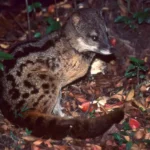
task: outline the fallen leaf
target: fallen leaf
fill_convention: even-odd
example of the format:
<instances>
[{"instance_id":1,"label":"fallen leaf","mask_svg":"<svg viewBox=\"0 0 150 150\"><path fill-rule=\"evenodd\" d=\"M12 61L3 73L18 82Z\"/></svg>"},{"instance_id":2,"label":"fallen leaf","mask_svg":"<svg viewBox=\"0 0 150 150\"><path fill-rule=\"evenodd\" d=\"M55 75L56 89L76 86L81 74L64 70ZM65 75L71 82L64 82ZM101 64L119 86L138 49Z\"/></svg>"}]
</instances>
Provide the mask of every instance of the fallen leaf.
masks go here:
<instances>
[{"instance_id":1,"label":"fallen leaf","mask_svg":"<svg viewBox=\"0 0 150 150\"><path fill-rule=\"evenodd\" d=\"M146 131L146 133L144 139L146 140L150 140L150 132Z\"/></svg>"},{"instance_id":2,"label":"fallen leaf","mask_svg":"<svg viewBox=\"0 0 150 150\"><path fill-rule=\"evenodd\" d=\"M110 42L112 46L116 46L117 40L114 38L113 37L110 41Z\"/></svg>"},{"instance_id":3,"label":"fallen leaf","mask_svg":"<svg viewBox=\"0 0 150 150\"><path fill-rule=\"evenodd\" d=\"M8 130L9 127L5 124L0 127L5 131Z\"/></svg>"},{"instance_id":4,"label":"fallen leaf","mask_svg":"<svg viewBox=\"0 0 150 150\"><path fill-rule=\"evenodd\" d=\"M91 149L92 147L92 150L102 150L102 147L101 147L97 145L92 145Z\"/></svg>"},{"instance_id":5,"label":"fallen leaf","mask_svg":"<svg viewBox=\"0 0 150 150\"><path fill-rule=\"evenodd\" d=\"M136 131L134 135L135 139L139 140L143 138L145 135L145 129L138 129L140 130Z\"/></svg>"},{"instance_id":6,"label":"fallen leaf","mask_svg":"<svg viewBox=\"0 0 150 150\"><path fill-rule=\"evenodd\" d=\"M45 143L43 144L47 145L48 148L52 148L51 140L49 139L43 142Z\"/></svg>"},{"instance_id":7,"label":"fallen leaf","mask_svg":"<svg viewBox=\"0 0 150 150\"><path fill-rule=\"evenodd\" d=\"M31 148L31 150L41 150L38 146L34 145L32 145Z\"/></svg>"},{"instance_id":8,"label":"fallen leaf","mask_svg":"<svg viewBox=\"0 0 150 150\"><path fill-rule=\"evenodd\" d=\"M37 146L42 145L40 144L44 141L41 139L37 140L32 143Z\"/></svg>"},{"instance_id":9,"label":"fallen leaf","mask_svg":"<svg viewBox=\"0 0 150 150\"><path fill-rule=\"evenodd\" d=\"M130 150L140 150L138 145L137 144L133 144Z\"/></svg>"},{"instance_id":10,"label":"fallen leaf","mask_svg":"<svg viewBox=\"0 0 150 150\"><path fill-rule=\"evenodd\" d=\"M129 126L133 129L131 130L135 130L138 129L141 125L140 124L136 119L130 118L129 121Z\"/></svg>"},{"instance_id":11,"label":"fallen leaf","mask_svg":"<svg viewBox=\"0 0 150 150\"><path fill-rule=\"evenodd\" d=\"M24 140L33 142L33 141L37 140L37 138L33 136L23 136L22 139L24 139Z\"/></svg>"},{"instance_id":12,"label":"fallen leaf","mask_svg":"<svg viewBox=\"0 0 150 150\"><path fill-rule=\"evenodd\" d=\"M91 102L86 102L82 103L82 104L78 106L82 111L86 112L87 111L92 112L94 109L93 104L92 106Z\"/></svg>"},{"instance_id":13,"label":"fallen leaf","mask_svg":"<svg viewBox=\"0 0 150 150\"><path fill-rule=\"evenodd\" d=\"M0 47L6 49L11 45L5 44L0 44Z\"/></svg>"},{"instance_id":14,"label":"fallen leaf","mask_svg":"<svg viewBox=\"0 0 150 150\"><path fill-rule=\"evenodd\" d=\"M133 100L133 103L143 111L146 111L146 109L141 103L136 100Z\"/></svg>"},{"instance_id":15,"label":"fallen leaf","mask_svg":"<svg viewBox=\"0 0 150 150\"><path fill-rule=\"evenodd\" d=\"M125 140L129 142L130 140L130 136L124 136Z\"/></svg>"},{"instance_id":16,"label":"fallen leaf","mask_svg":"<svg viewBox=\"0 0 150 150\"><path fill-rule=\"evenodd\" d=\"M135 93L134 89L131 89L126 98L126 101L129 101L133 99Z\"/></svg>"},{"instance_id":17,"label":"fallen leaf","mask_svg":"<svg viewBox=\"0 0 150 150\"><path fill-rule=\"evenodd\" d=\"M147 87L144 85L143 84L140 88L141 93L142 92L146 92L147 91Z\"/></svg>"}]
</instances>

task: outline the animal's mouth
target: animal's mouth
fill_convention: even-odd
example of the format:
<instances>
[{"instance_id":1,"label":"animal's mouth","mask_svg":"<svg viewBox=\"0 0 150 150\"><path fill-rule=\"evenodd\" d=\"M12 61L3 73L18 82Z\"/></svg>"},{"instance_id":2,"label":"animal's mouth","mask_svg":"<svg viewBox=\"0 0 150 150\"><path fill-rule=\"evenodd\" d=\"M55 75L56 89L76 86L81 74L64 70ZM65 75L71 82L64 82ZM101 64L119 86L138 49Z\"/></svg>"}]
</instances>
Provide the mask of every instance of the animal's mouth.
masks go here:
<instances>
[{"instance_id":1,"label":"animal's mouth","mask_svg":"<svg viewBox=\"0 0 150 150\"><path fill-rule=\"evenodd\" d=\"M102 49L98 52L101 54L106 55L111 55L112 53L113 52L109 49Z\"/></svg>"}]
</instances>

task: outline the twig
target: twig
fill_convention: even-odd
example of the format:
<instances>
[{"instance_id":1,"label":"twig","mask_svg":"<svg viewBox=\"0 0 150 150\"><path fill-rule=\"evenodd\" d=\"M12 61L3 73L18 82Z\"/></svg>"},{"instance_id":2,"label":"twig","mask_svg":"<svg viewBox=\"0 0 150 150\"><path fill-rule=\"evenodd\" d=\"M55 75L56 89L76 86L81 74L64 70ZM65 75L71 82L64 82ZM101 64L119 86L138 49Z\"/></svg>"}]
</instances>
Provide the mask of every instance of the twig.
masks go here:
<instances>
[{"instance_id":1,"label":"twig","mask_svg":"<svg viewBox=\"0 0 150 150\"><path fill-rule=\"evenodd\" d=\"M77 8L77 4L76 0L73 0L74 6L74 10L78 9Z\"/></svg>"},{"instance_id":2,"label":"twig","mask_svg":"<svg viewBox=\"0 0 150 150\"><path fill-rule=\"evenodd\" d=\"M28 0L25 0L26 4L27 15L28 29L28 37L26 38L31 39L31 29L30 18L28 10Z\"/></svg>"},{"instance_id":3,"label":"twig","mask_svg":"<svg viewBox=\"0 0 150 150\"><path fill-rule=\"evenodd\" d=\"M55 5L56 11L55 10L56 14L55 12L56 16L56 19L58 19L58 11L57 4L57 0L53 0L55 1Z\"/></svg>"},{"instance_id":4,"label":"twig","mask_svg":"<svg viewBox=\"0 0 150 150\"><path fill-rule=\"evenodd\" d=\"M9 17L12 17L14 21L22 31L24 34L25 32L24 28L22 28L22 27L17 21L13 15L9 12L7 13L11 16Z\"/></svg>"}]
</instances>

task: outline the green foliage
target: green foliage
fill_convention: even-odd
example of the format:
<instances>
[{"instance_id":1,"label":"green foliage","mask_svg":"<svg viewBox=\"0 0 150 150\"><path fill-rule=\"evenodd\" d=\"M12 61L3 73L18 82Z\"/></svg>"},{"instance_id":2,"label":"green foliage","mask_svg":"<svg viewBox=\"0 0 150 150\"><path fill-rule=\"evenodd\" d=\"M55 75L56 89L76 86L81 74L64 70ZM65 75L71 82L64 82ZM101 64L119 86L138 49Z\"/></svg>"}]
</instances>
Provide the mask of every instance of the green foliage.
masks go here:
<instances>
[{"instance_id":1,"label":"green foliage","mask_svg":"<svg viewBox=\"0 0 150 150\"><path fill-rule=\"evenodd\" d=\"M4 71L4 67L2 63L3 60L9 60L13 59L13 56L10 54L6 53L2 51L0 51L0 70Z\"/></svg>"},{"instance_id":2,"label":"green foliage","mask_svg":"<svg viewBox=\"0 0 150 150\"><path fill-rule=\"evenodd\" d=\"M117 23L123 23L133 29L136 29L137 27L137 26L132 18L130 18L126 16L118 16L115 20L114 22Z\"/></svg>"},{"instance_id":3,"label":"green foliage","mask_svg":"<svg viewBox=\"0 0 150 150\"><path fill-rule=\"evenodd\" d=\"M34 35L35 38L40 38L41 37L41 33L40 32L36 32Z\"/></svg>"},{"instance_id":4,"label":"green foliage","mask_svg":"<svg viewBox=\"0 0 150 150\"><path fill-rule=\"evenodd\" d=\"M130 140L129 142L127 142L126 146L126 150L130 150L133 144Z\"/></svg>"},{"instance_id":5,"label":"green foliage","mask_svg":"<svg viewBox=\"0 0 150 150\"><path fill-rule=\"evenodd\" d=\"M124 131L130 130L131 129L128 122L125 121L123 124L123 127Z\"/></svg>"},{"instance_id":6,"label":"green foliage","mask_svg":"<svg viewBox=\"0 0 150 150\"><path fill-rule=\"evenodd\" d=\"M121 144L126 143L126 140L120 135L122 134L117 133L113 133L114 140L115 139L118 143L119 145L123 145Z\"/></svg>"},{"instance_id":7,"label":"green foliage","mask_svg":"<svg viewBox=\"0 0 150 150\"><path fill-rule=\"evenodd\" d=\"M60 29L60 24L57 20L56 22L53 18L48 18L47 21L48 25L49 25L46 30L46 32L47 34L53 32L51 31L55 31L59 29Z\"/></svg>"},{"instance_id":8,"label":"green foliage","mask_svg":"<svg viewBox=\"0 0 150 150\"><path fill-rule=\"evenodd\" d=\"M146 8L142 11L136 12L132 14L132 15L128 17L129 16L119 16L113 21L116 23L123 23L133 29L136 29L138 27L137 24L148 23L150 23L150 8Z\"/></svg>"},{"instance_id":9,"label":"green foliage","mask_svg":"<svg viewBox=\"0 0 150 150\"><path fill-rule=\"evenodd\" d=\"M16 109L14 113L15 117L16 118L20 117L23 118L23 117L22 113L28 111L30 109L26 106L28 105L24 105L19 112L18 112Z\"/></svg>"},{"instance_id":10,"label":"green foliage","mask_svg":"<svg viewBox=\"0 0 150 150\"><path fill-rule=\"evenodd\" d=\"M16 137L12 131L10 131L10 135L13 140L18 141L17 135Z\"/></svg>"},{"instance_id":11,"label":"green foliage","mask_svg":"<svg viewBox=\"0 0 150 150\"><path fill-rule=\"evenodd\" d=\"M32 131L27 128L25 128L25 131L27 135L31 135Z\"/></svg>"},{"instance_id":12,"label":"green foliage","mask_svg":"<svg viewBox=\"0 0 150 150\"><path fill-rule=\"evenodd\" d=\"M145 77L144 73L148 71L148 67L146 66L145 65L144 61L134 57L130 57L130 61L131 63L127 69L125 73L125 77L130 78L137 76L138 80L140 77L140 79L144 79Z\"/></svg>"},{"instance_id":13,"label":"green foliage","mask_svg":"<svg viewBox=\"0 0 150 150\"><path fill-rule=\"evenodd\" d=\"M27 8L27 10L29 13L33 11L36 11L36 9L41 9L42 8L42 4L39 2L34 2L34 4L33 2L31 6L30 4Z\"/></svg>"},{"instance_id":14,"label":"green foliage","mask_svg":"<svg viewBox=\"0 0 150 150\"><path fill-rule=\"evenodd\" d=\"M89 113L90 117L91 118L95 118L95 110L93 110L93 111Z\"/></svg>"},{"instance_id":15,"label":"green foliage","mask_svg":"<svg viewBox=\"0 0 150 150\"><path fill-rule=\"evenodd\" d=\"M46 19L46 24L47 22L48 26L46 29L46 34L48 34L59 29L60 29L60 23L52 18L50 18L50 17ZM40 2L37 2L33 3L27 7L27 12L31 13L32 12L36 12L37 9L41 9L42 8L42 4ZM41 37L41 33L40 32L36 32L34 35L35 38L40 38Z\"/></svg>"}]
</instances>

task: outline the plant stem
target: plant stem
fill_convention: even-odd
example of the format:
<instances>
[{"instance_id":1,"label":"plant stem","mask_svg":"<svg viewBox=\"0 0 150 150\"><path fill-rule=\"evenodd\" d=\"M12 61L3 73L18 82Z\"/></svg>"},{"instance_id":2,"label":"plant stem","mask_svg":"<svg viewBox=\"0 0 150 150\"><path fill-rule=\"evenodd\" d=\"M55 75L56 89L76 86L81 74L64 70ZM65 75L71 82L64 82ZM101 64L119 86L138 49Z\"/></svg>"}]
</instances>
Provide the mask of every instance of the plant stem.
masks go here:
<instances>
[{"instance_id":1,"label":"plant stem","mask_svg":"<svg viewBox=\"0 0 150 150\"><path fill-rule=\"evenodd\" d=\"M27 15L28 29L28 34L27 38L30 39L31 39L31 29L30 18L28 10L28 0L25 0L26 4Z\"/></svg>"},{"instance_id":2,"label":"plant stem","mask_svg":"<svg viewBox=\"0 0 150 150\"><path fill-rule=\"evenodd\" d=\"M137 80L139 86L139 67L137 65Z\"/></svg>"}]
</instances>

